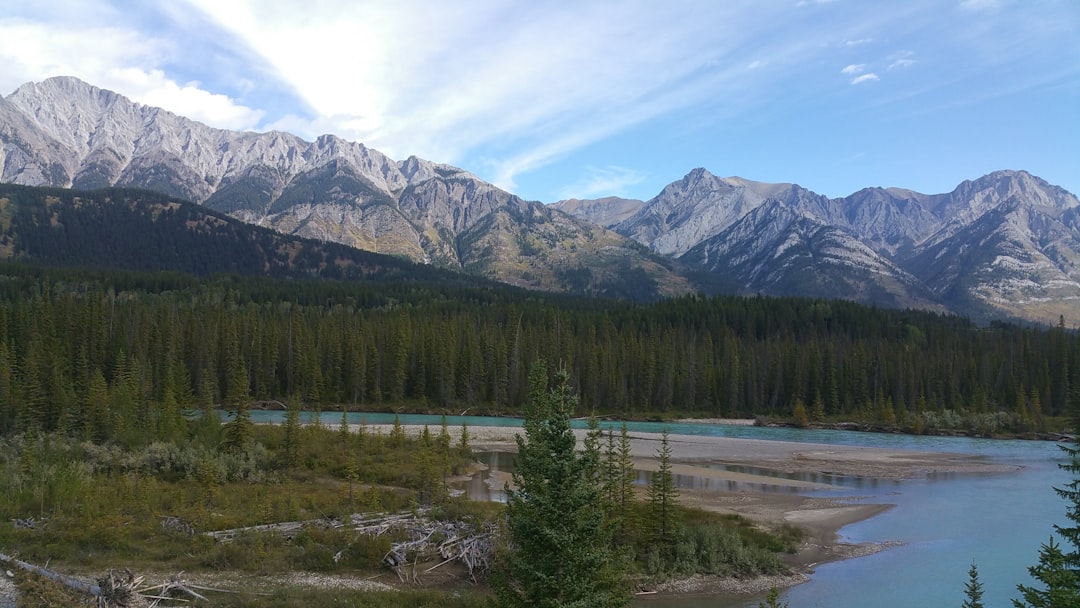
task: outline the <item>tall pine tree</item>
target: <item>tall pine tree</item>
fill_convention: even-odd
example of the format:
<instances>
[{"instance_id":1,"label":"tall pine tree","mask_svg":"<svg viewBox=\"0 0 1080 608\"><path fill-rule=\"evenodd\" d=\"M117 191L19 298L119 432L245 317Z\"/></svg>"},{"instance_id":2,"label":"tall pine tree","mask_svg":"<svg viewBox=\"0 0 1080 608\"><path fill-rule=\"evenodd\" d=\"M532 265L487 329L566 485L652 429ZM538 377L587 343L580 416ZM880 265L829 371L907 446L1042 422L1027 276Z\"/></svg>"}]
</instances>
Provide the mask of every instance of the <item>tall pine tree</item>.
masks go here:
<instances>
[{"instance_id":1,"label":"tall pine tree","mask_svg":"<svg viewBox=\"0 0 1080 608\"><path fill-rule=\"evenodd\" d=\"M546 366L538 362L530 376L531 396L527 405L524 426L525 436L517 435L518 456L512 487L506 487L508 546L504 566L494 579L497 604L504 608L531 606L547 608L564 607L620 607L629 605L631 597L625 579L625 564L611 548L610 529L605 523L602 510L596 508L601 496L596 473L599 464L595 451L578 452L570 420L578 401L570 386L568 372L562 368L555 375L554 386L548 391Z\"/></svg>"}]
</instances>

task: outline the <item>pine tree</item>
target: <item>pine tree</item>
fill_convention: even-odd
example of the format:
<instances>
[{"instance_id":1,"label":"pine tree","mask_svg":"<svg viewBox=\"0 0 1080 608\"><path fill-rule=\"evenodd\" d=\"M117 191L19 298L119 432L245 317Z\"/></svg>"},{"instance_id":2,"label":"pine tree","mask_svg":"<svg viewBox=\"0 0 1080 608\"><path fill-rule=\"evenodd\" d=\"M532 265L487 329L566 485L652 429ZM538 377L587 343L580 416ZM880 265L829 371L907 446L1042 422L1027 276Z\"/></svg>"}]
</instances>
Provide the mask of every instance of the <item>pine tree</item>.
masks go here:
<instances>
[{"instance_id":1,"label":"pine tree","mask_svg":"<svg viewBox=\"0 0 1080 608\"><path fill-rule=\"evenodd\" d=\"M348 419L348 410L343 404L341 419L339 424L338 433L339 439L342 447L348 447L350 436L351 438Z\"/></svg>"},{"instance_id":2,"label":"pine tree","mask_svg":"<svg viewBox=\"0 0 1080 608\"><path fill-rule=\"evenodd\" d=\"M567 606L611 607L628 606L630 602L629 586L625 584L625 564L610 548L610 530L604 523L604 514L596 507L601 491L595 482L597 463L594 453L576 451L576 439L569 421L578 399L571 393L568 374L564 368L556 373L554 387L547 391L547 368L541 363L536 365L530 377L531 395L525 410L524 437L517 435L518 456L513 479L514 487L506 486L508 547L504 566L494 579L497 604L505 608L524 606L562 607Z\"/></svg>"},{"instance_id":3,"label":"pine tree","mask_svg":"<svg viewBox=\"0 0 1080 608\"><path fill-rule=\"evenodd\" d=\"M779 590L774 587L768 593L765 600L759 603L758 608L788 608L788 603L780 601L779 596Z\"/></svg>"},{"instance_id":4,"label":"pine tree","mask_svg":"<svg viewBox=\"0 0 1080 608\"><path fill-rule=\"evenodd\" d=\"M232 413L233 419L224 425L224 437L222 449L228 452L240 453L246 450L252 440L254 430L251 418L248 376L242 359L236 366L230 378L227 395L227 404Z\"/></svg>"},{"instance_id":5,"label":"pine tree","mask_svg":"<svg viewBox=\"0 0 1080 608\"><path fill-rule=\"evenodd\" d=\"M977 567L974 560L969 569L968 580L965 586L965 600L962 605L962 608L984 608L984 604L982 603L983 589L982 583L980 582Z\"/></svg>"},{"instance_id":6,"label":"pine tree","mask_svg":"<svg viewBox=\"0 0 1080 608\"><path fill-rule=\"evenodd\" d=\"M632 448L626 423L624 422L621 427L618 448L618 472L619 470L617 497L619 517L618 534L622 542L629 542L631 533L636 527L635 511L632 507L634 502L634 485L636 476L632 456Z\"/></svg>"},{"instance_id":7,"label":"pine tree","mask_svg":"<svg viewBox=\"0 0 1080 608\"><path fill-rule=\"evenodd\" d=\"M653 537L661 549L666 549L673 542L676 525L676 504L679 494L674 482L671 459L671 451L668 433L666 429L662 435L661 444L657 451L658 469L653 473L648 492Z\"/></svg>"},{"instance_id":8,"label":"pine tree","mask_svg":"<svg viewBox=\"0 0 1080 608\"><path fill-rule=\"evenodd\" d=\"M285 422L284 427L284 444L285 466L289 468L295 467L298 461L301 429L300 422L300 401L298 395L294 395L288 402Z\"/></svg>"},{"instance_id":9,"label":"pine tree","mask_svg":"<svg viewBox=\"0 0 1080 608\"><path fill-rule=\"evenodd\" d=\"M1080 608L1080 593L1076 571L1070 567L1068 557L1051 536L1049 541L1041 546L1038 563L1028 569L1031 576L1042 584L1042 588L1023 585L1016 586L1022 595L1022 600L1013 600L1014 608Z\"/></svg>"},{"instance_id":10,"label":"pine tree","mask_svg":"<svg viewBox=\"0 0 1080 608\"><path fill-rule=\"evenodd\" d=\"M469 457L472 453L472 449L470 443L470 437L467 425L463 421L459 436L459 440L457 446L458 451L461 456Z\"/></svg>"},{"instance_id":11,"label":"pine tree","mask_svg":"<svg viewBox=\"0 0 1080 608\"><path fill-rule=\"evenodd\" d=\"M1041 589L1030 586L1017 585L1024 600L1013 600L1014 606L1021 608L1028 606L1035 608L1050 607L1055 608L1080 607L1080 443L1071 445L1061 445L1062 450L1069 456L1069 461L1059 466L1074 477L1064 488L1054 488L1056 493L1070 503L1066 509L1066 516L1074 524L1070 526L1054 525L1055 531L1063 537L1071 547L1066 551L1051 537L1048 543L1042 544L1037 565L1028 568L1031 576L1046 586ZM1074 393L1069 399L1069 413L1074 432L1080 429L1080 395Z\"/></svg>"},{"instance_id":12,"label":"pine tree","mask_svg":"<svg viewBox=\"0 0 1080 608\"><path fill-rule=\"evenodd\" d=\"M404 446L405 440L405 432L400 420L399 415L395 414L393 425L391 429L389 438L390 440L390 445L395 448L400 448Z\"/></svg>"}]
</instances>

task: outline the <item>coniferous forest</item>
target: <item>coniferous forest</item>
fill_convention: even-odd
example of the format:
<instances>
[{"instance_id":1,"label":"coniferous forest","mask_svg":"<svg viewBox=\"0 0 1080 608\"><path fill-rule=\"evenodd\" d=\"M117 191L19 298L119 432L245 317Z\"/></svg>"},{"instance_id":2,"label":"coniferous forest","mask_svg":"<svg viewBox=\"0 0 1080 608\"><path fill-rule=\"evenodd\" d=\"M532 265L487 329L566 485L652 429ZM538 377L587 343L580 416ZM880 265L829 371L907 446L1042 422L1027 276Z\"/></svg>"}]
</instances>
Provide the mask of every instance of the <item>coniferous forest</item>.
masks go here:
<instances>
[{"instance_id":1,"label":"coniferous forest","mask_svg":"<svg viewBox=\"0 0 1080 608\"><path fill-rule=\"evenodd\" d=\"M0 262L0 456L6 518L26 523L0 532L1 550L14 547L33 562L72 564L285 575L292 567L330 573L384 571L392 548L390 538L359 539L348 531L248 534L231 544L205 536L253 526L338 521L364 513L423 512L475 527L498 527L500 509L449 497L447 479L471 467L466 428L454 449L447 428L408 439L398 425L388 436L349 429L298 425L300 409L525 415L555 413L568 424L570 415L630 418L755 417L794 423L845 422L917 432L1027 434L1065 429L1080 394L1080 343L1074 330L998 323L982 327L962 318L922 311L883 310L847 302L790 298L689 296L652 303L580 298L531 292L441 273L410 275L408 263L377 258L358 261L348 279L309 270L328 260L312 245L310 265L285 265L271 276L256 275L259 257L242 272L210 255L205 267L141 273L138 260L123 270L102 268L110 253L80 258L74 245L66 258ZM642 584L694 574L749 577L786 572L778 555L795 550L803 532L792 527L762 531L747 520L683 508L677 504L665 434L646 502L635 499L626 431L620 440L591 433L579 457L570 433L530 449L542 471L552 463L587 472L591 482L573 496L601 498L603 517L573 533L598 548L594 570L611 583L611 606L628 602L626 580ZM529 578L511 557L493 568L494 586L465 594L315 591L280 583L269 599L238 596L230 605L404 605L480 606L491 592L509 605L520 605L515 589ZM251 405L290 409L283 427L254 427L248 412ZM220 256L263 238L226 240ZM25 252L32 231L20 230L12 249ZM39 593L32 578L19 579L23 595ZM269 242L260 252L288 251L293 245ZM56 216L28 221L46 233ZM149 258L168 251L162 236ZM536 592L565 594L566 585ZM527 547L528 534L510 544Z\"/></svg>"},{"instance_id":2,"label":"coniferous forest","mask_svg":"<svg viewBox=\"0 0 1080 608\"><path fill-rule=\"evenodd\" d=\"M100 439L148 440L182 410L222 404L231 381L241 377L255 402L300 400L308 407L517 414L526 397L531 362L541 359L562 364L573 375L586 413L624 417L773 417L803 423L816 420L853 420L925 431L962 428L979 432L1027 432L1060 428L1071 386L1080 389L1080 343L1072 330L997 324L982 328L960 318L925 312L874 309L841 301L693 296L648 304L549 296L508 289L427 284L283 280L225 275L200 279L181 274L62 270L10 263L0 267L0 432L59 431Z\"/></svg>"}]
</instances>

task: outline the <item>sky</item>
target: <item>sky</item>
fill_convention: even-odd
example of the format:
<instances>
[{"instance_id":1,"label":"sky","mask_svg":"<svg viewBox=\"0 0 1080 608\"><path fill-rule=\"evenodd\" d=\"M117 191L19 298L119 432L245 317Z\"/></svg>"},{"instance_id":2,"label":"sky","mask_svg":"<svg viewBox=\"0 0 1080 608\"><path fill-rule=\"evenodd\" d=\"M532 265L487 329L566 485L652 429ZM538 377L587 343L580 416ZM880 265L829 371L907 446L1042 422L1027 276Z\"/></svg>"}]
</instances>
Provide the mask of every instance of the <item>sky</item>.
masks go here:
<instances>
[{"instance_id":1,"label":"sky","mask_svg":"<svg viewBox=\"0 0 1080 608\"><path fill-rule=\"evenodd\" d=\"M647 200L694 169L765 182L791 182L835 198L869 186L903 187L926 193L949 192L961 182L1000 169L1022 169L1080 194L1080 0L454 0L34 0L0 0L0 96L25 83L63 74L222 129L291 132L311 141L324 132L364 144L400 161L412 155L457 166L531 201L618 196Z\"/></svg>"}]
</instances>

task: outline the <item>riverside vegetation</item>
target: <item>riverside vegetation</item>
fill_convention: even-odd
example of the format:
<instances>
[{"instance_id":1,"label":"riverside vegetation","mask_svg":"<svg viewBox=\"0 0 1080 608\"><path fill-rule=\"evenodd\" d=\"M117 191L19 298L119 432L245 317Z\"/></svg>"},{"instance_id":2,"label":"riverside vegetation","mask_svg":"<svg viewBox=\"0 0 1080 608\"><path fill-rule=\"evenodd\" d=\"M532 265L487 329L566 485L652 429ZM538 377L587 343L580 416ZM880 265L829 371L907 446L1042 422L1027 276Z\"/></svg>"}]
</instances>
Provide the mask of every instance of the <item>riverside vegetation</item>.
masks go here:
<instances>
[{"instance_id":1,"label":"riverside vegetation","mask_svg":"<svg viewBox=\"0 0 1080 608\"><path fill-rule=\"evenodd\" d=\"M269 530L239 534L231 543L222 543L201 532L300 520L340 521L357 512L424 511L427 517L483 524L501 521L502 506L449 497L447 478L466 471L472 461L467 430L453 443L446 427L408 437L398 424L385 436L369 429L298 424L296 401L282 426L244 425L244 411L235 411L223 425L216 412L182 424L181 438L130 447L80 440L65 435L29 433L9 436L0 441L0 491L8 498L0 508L0 516L19 525L0 527L0 548L18 552L21 560L81 571L127 568L155 572L185 572L194 577L227 578L244 593L216 598L223 605L266 606L468 606L486 603L486 586L439 579L427 590L421 577L403 591L324 589L288 583L291 572L314 572L365 579L387 571L386 559L396 535L365 536L338 527L306 527L288 535ZM684 574L705 573L748 576L784 570L775 552L793 549L800 535L793 527L770 535L738 517L721 517L670 507L673 495L669 471L658 476L661 496L642 503L633 496L627 434L607 436L608 450L600 449L601 434L596 430L584 451L587 475L573 477L591 499L585 505L608 536L597 546L609 555L623 592L632 584ZM79 599L25 575L21 581L27 605L79 604ZM518 521L513 500L505 518L512 528ZM500 553L509 554L523 543L511 542ZM657 500L669 501L667 510L656 512ZM560 376L560 396L568 394L564 376ZM542 388L531 402L547 400ZM572 433L568 450L576 454ZM538 365L537 379L547 373Z\"/></svg>"}]
</instances>

